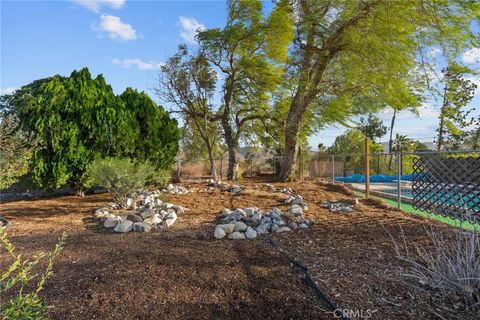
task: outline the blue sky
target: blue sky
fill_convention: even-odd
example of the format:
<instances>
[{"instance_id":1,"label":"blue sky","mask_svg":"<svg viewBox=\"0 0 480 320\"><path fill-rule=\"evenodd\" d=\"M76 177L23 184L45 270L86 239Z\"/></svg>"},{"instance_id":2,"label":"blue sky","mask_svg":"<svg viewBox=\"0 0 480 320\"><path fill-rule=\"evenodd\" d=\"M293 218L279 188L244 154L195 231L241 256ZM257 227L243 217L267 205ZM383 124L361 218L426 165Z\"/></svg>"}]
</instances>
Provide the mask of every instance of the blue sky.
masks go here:
<instances>
[{"instance_id":1,"label":"blue sky","mask_svg":"<svg viewBox=\"0 0 480 320\"><path fill-rule=\"evenodd\" d=\"M116 93L121 93L127 86L146 91L156 100L149 88L154 86L159 65L175 52L178 44L183 43L195 46L193 38L196 28L222 27L225 21L226 10L225 1L141 1L107 0L45 1L1 1L1 23L0 93L7 93L34 80L56 74L67 75L74 69L88 67L93 75L103 74ZM433 141L438 120L439 101L430 100L420 111L420 119L407 112L400 113L395 131L423 141ZM310 138L310 142L313 148L320 142L330 146L336 136L346 129L342 127L330 127ZM480 67L480 48L467 48L459 58L474 68ZM433 48L430 56L438 59L438 70L442 69L443 63L439 49ZM470 107L476 107L476 114L480 113L480 89ZM380 115L387 125L392 115L388 110ZM480 84L480 78L476 76L472 79Z\"/></svg>"}]
</instances>

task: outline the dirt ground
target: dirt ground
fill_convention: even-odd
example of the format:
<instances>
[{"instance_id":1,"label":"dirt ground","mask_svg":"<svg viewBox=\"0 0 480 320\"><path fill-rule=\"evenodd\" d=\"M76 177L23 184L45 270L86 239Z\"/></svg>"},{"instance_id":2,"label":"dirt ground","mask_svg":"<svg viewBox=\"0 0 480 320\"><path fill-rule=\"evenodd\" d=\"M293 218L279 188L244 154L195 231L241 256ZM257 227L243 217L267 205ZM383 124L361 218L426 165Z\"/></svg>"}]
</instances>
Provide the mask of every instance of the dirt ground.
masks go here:
<instances>
[{"instance_id":1,"label":"dirt ground","mask_svg":"<svg viewBox=\"0 0 480 320\"><path fill-rule=\"evenodd\" d=\"M362 312L363 318L380 319L436 319L427 310L430 298L428 294L406 285L398 279L396 271L400 264L394 253L394 246L387 230L395 237L400 237L400 225L405 236L414 241L426 241L424 227L434 223L423 219L414 218L383 205L362 201L354 214L346 215L334 214L321 206L324 200L342 200L353 201L354 197L339 186L318 182L274 183L275 187L288 186L301 195L309 206L307 217L315 222L314 226L305 230L262 236L254 240L231 241L214 239L213 234L216 216L225 208L255 206L265 210L273 207L286 208L282 203L285 194L268 192L262 180L241 181L248 188L238 196L217 190L207 193L193 193L165 196L166 200L190 209L180 217L172 228L148 234L140 233L116 234L108 231L91 220L93 210L111 201L108 194L8 202L0 204L0 215L12 221L8 233L18 252L27 255L50 250L63 230L68 231L68 240L65 248L56 261L53 276L48 282L43 295L50 306L47 316L57 319L333 319L333 315L324 304L303 281L300 273L291 266L287 258L279 252L279 248L307 267L316 282L339 308ZM3 250L0 254L0 268L9 262ZM272 246L270 239L277 245Z\"/></svg>"}]
</instances>

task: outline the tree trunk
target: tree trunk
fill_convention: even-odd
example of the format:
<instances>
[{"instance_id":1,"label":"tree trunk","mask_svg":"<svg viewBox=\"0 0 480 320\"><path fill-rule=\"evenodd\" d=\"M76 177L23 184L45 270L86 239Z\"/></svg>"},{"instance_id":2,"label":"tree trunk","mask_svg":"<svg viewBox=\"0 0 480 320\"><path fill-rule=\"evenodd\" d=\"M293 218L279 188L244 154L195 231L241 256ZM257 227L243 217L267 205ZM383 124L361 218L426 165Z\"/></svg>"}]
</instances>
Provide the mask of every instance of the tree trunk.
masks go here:
<instances>
[{"instance_id":1,"label":"tree trunk","mask_svg":"<svg viewBox=\"0 0 480 320\"><path fill-rule=\"evenodd\" d=\"M217 180L217 176L215 168L215 160L213 154L212 146L208 143L206 144L207 148L210 165L210 173L212 177L212 179L216 181Z\"/></svg>"},{"instance_id":2,"label":"tree trunk","mask_svg":"<svg viewBox=\"0 0 480 320\"><path fill-rule=\"evenodd\" d=\"M236 173L238 165L238 160L236 154L237 149L238 145L238 137L234 133L230 121L229 113L225 113L221 120L222 125L224 133L225 142L227 146L228 155L228 159L227 180L236 180Z\"/></svg>"},{"instance_id":3,"label":"tree trunk","mask_svg":"<svg viewBox=\"0 0 480 320\"><path fill-rule=\"evenodd\" d=\"M447 87L445 84L444 90L444 94L442 107L440 113L440 122L438 132L437 151L440 151L442 147L443 143L444 135L444 124L445 126L444 120L444 116L445 108L446 108L448 104L447 93Z\"/></svg>"},{"instance_id":4,"label":"tree trunk","mask_svg":"<svg viewBox=\"0 0 480 320\"><path fill-rule=\"evenodd\" d=\"M389 151L388 149L390 156L389 160L389 164L388 168L390 172L392 170L393 160L393 153L392 155L393 147L393 129L395 124L396 116L396 111L394 108L394 112L392 117L390 129L389 146Z\"/></svg>"},{"instance_id":5,"label":"tree trunk","mask_svg":"<svg viewBox=\"0 0 480 320\"><path fill-rule=\"evenodd\" d=\"M304 108L301 108L297 103L293 101L291 107L289 111L286 119L285 138L285 144L284 155L280 170L279 178L282 182L293 178L295 171L298 153L298 137L300 129L300 125L303 118Z\"/></svg>"}]
</instances>

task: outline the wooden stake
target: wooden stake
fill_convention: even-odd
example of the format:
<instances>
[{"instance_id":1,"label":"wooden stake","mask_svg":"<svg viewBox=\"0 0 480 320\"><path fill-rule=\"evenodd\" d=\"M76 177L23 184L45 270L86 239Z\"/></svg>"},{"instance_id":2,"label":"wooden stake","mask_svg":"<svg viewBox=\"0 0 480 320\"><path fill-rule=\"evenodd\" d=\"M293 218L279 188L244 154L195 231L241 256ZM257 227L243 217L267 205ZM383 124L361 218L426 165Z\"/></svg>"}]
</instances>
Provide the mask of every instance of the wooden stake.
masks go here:
<instances>
[{"instance_id":1,"label":"wooden stake","mask_svg":"<svg viewBox=\"0 0 480 320\"><path fill-rule=\"evenodd\" d=\"M364 173L365 177L365 196L367 199L370 195L370 182L369 180L370 176L369 157L369 140L366 136L365 139L365 157L364 155L365 163Z\"/></svg>"}]
</instances>

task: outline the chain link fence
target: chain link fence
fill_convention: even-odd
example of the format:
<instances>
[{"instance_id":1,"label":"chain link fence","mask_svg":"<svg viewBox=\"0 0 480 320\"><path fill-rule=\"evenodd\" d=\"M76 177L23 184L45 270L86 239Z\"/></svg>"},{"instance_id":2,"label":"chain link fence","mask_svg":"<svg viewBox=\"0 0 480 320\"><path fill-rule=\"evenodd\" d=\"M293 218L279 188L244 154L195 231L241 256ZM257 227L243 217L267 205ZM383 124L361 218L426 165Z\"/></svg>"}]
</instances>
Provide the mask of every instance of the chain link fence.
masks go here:
<instances>
[{"instance_id":1,"label":"chain link fence","mask_svg":"<svg viewBox=\"0 0 480 320\"><path fill-rule=\"evenodd\" d=\"M415 209L432 214L444 216L475 223L480 223L480 151L466 150L445 152L381 153L368 155L368 160L366 154L330 155L323 152L313 152L301 154L297 162L296 179L303 180L325 179L336 182L346 183L354 190L384 198L395 202L399 208L402 204L410 205ZM251 156L249 157L238 157L237 176L249 177L265 175L275 175L279 172L283 156ZM178 159L176 165L176 174L179 181L198 181L213 178L210 168L210 161L203 159L184 160ZM228 167L228 157L215 159L214 164L217 179L225 179ZM365 176L367 160L370 178Z\"/></svg>"}]
</instances>

